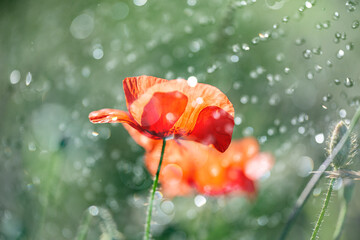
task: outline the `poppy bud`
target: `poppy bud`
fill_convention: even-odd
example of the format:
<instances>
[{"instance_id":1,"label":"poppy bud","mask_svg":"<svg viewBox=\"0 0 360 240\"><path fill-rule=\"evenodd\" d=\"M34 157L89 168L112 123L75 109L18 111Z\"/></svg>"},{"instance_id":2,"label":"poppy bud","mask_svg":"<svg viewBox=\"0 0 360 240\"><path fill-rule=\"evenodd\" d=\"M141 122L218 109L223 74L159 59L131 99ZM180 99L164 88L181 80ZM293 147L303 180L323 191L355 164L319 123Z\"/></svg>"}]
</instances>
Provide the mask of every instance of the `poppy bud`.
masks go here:
<instances>
[{"instance_id":1,"label":"poppy bud","mask_svg":"<svg viewBox=\"0 0 360 240\"><path fill-rule=\"evenodd\" d=\"M338 169L350 164L351 164L353 158L355 154L356 147L357 145L356 140L353 135L349 135L351 136L347 139L342 148L333 160L332 164L334 168ZM346 133L348 129L348 126L342 121L340 121L335 127L330 137L328 149L328 153L331 154L336 146L341 140Z\"/></svg>"}]
</instances>

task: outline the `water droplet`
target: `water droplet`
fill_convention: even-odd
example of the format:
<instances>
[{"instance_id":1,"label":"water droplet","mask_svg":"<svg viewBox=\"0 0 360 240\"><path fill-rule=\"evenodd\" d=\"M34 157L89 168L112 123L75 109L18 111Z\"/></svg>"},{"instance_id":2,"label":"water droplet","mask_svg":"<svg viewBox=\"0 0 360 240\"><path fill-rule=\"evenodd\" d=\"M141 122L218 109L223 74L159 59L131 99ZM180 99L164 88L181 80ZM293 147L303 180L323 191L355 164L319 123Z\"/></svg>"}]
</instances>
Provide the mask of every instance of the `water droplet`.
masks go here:
<instances>
[{"instance_id":1,"label":"water droplet","mask_svg":"<svg viewBox=\"0 0 360 240\"><path fill-rule=\"evenodd\" d=\"M283 134L284 133L287 131L287 127L284 125L283 125L279 128L279 132Z\"/></svg>"},{"instance_id":2,"label":"water droplet","mask_svg":"<svg viewBox=\"0 0 360 240\"><path fill-rule=\"evenodd\" d=\"M243 45L242 43L242 49L246 51L250 50L250 48L248 44L244 43Z\"/></svg>"},{"instance_id":3,"label":"water droplet","mask_svg":"<svg viewBox=\"0 0 360 240\"><path fill-rule=\"evenodd\" d=\"M289 20L289 16L285 16L282 18L282 22L287 23Z\"/></svg>"},{"instance_id":4,"label":"water droplet","mask_svg":"<svg viewBox=\"0 0 360 240\"><path fill-rule=\"evenodd\" d=\"M289 67L285 67L284 69L284 73L287 74L290 72L290 68Z\"/></svg>"},{"instance_id":5,"label":"water droplet","mask_svg":"<svg viewBox=\"0 0 360 240\"><path fill-rule=\"evenodd\" d=\"M328 67L332 67L333 65L331 61L329 59L328 61L327 59L326 64Z\"/></svg>"},{"instance_id":6,"label":"water droplet","mask_svg":"<svg viewBox=\"0 0 360 240\"><path fill-rule=\"evenodd\" d=\"M230 56L230 61L234 63L238 62L239 61L239 57L237 55L234 55Z\"/></svg>"},{"instance_id":7,"label":"water droplet","mask_svg":"<svg viewBox=\"0 0 360 240\"><path fill-rule=\"evenodd\" d=\"M346 40L346 33L344 32L342 33L341 34L341 38L342 40Z\"/></svg>"},{"instance_id":8,"label":"water droplet","mask_svg":"<svg viewBox=\"0 0 360 240\"><path fill-rule=\"evenodd\" d=\"M19 70L13 70L10 75L10 83L12 84L16 84L20 81L21 75Z\"/></svg>"},{"instance_id":9,"label":"water droplet","mask_svg":"<svg viewBox=\"0 0 360 240\"><path fill-rule=\"evenodd\" d=\"M333 17L334 20L338 20L340 17L340 13L338 12L334 12Z\"/></svg>"},{"instance_id":10,"label":"water droplet","mask_svg":"<svg viewBox=\"0 0 360 240\"><path fill-rule=\"evenodd\" d=\"M73 37L77 39L84 39L90 36L90 35L93 31L94 27L94 21L93 16L85 13L76 17L72 22L70 26L70 31Z\"/></svg>"},{"instance_id":11,"label":"water droplet","mask_svg":"<svg viewBox=\"0 0 360 240\"><path fill-rule=\"evenodd\" d=\"M254 37L251 42L252 42L253 45L255 45L259 43L260 39L259 37Z\"/></svg>"},{"instance_id":12,"label":"water droplet","mask_svg":"<svg viewBox=\"0 0 360 240\"><path fill-rule=\"evenodd\" d=\"M334 79L335 86L336 85L340 85L341 83L342 82L338 79Z\"/></svg>"},{"instance_id":13,"label":"water droplet","mask_svg":"<svg viewBox=\"0 0 360 240\"><path fill-rule=\"evenodd\" d=\"M347 77L344 82L344 85L349 88L353 86L354 84L352 79L348 77Z\"/></svg>"},{"instance_id":14,"label":"water droplet","mask_svg":"<svg viewBox=\"0 0 360 240\"><path fill-rule=\"evenodd\" d=\"M342 59L345 53L344 52L341 48L337 53L336 56L338 59Z\"/></svg>"},{"instance_id":15,"label":"water droplet","mask_svg":"<svg viewBox=\"0 0 360 240\"><path fill-rule=\"evenodd\" d=\"M305 39L303 38L298 38L295 40L295 44L298 46L299 46L305 43Z\"/></svg>"},{"instance_id":16,"label":"water droplet","mask_svg":"<svg viewBox=\"0 0 360 240\"><path fill-rule=\"evenodd\" d=\"M187 81L187 82L190 87L195 87L197 85L198 81L198 79L194 76L190 76Z\"/></svg>"},{"instance_id":17,"label":"water droplet","mask_svg":"<svg viewBox=\"0 0 360 240\"><path fill-rule=\"evenodd\" d=\"M318 196L321 194L322 189L319 187L318 187L314 189L313 192L313 196L317 197Z\"/></svg>"},{"instance_id":18,"label":"water droplet","mask_svg":"<svg viewBox=\"0 0 360 240\"><path fill-rule=\"evenodd\" d=\"M308 8L312 8L313 5L312 4L310 1L306 1L305 3L305 7Z\"/></svg>"},{"instance_id":19,"label":"water droplet","mask_svg":"<svg viewBox=\"0 0 360 240\"><path fill-rule=\"evenodd\" d=\"M258 218L257 221L258 225L261 226L265 226L269 221L268 217L266 216L262 216Z\"/></svg>"},{"instance_id":20,"label":"water droplet","mask_svg":"<svg viewBox=\"0 0 360 240\"><path fill-rule=\"evenodd\" d=\"M353 49L354 45L353 43L349 43L347 44L346 44L345 48L347 48L345 49L349 51Z\"/></svg>"},{"instance_id":21,"label":"water droplet","mask_svg":"<svg viewBox=\"0 0 360 240\"><path fill-rule=\"evenodd\" d=\"M93 48L93 50L92 54L93 58L98 60L103 58L104 54L102 47L100 44L96 44Z\"/></svg>"},{"instance_id":22,"label":"water droplet","mask_svg":"<svg viewBox=\"0 0 360 240\"><path fill-rule=\"evenodd\" d=\"M356 3L353 1L347 1L345 4L346 7L348 12L352 12L356 10Z\"/></svg>"},{"instance_id":23,"label":"water droplet","mask_svg":"<svg viewBox=\"0 0 360 240\"><path fill-rule=\"evenodd\" d=\"M319 65L315 65L315 68L314 66L315 71L319 73L320 71L321 73L322 67Z\"/></svg>"},{"instance_id":24,"label":"water droplet","mask_svg":"<svg viewBox=\"0 0 360 240\"><path fill-rule=\"evenodd\" d=\"M32 75L29 71L26 76L25 82L26 86L29 86L32 81Z\"/></svg>"},{"instance_id":25,"label":"water droplet","mask_svg":"<svg viewBox=\"0 0 360 240\"><path fill-rule=\"evenodd\" d=\"M236 53L240 51L240 46L237 44L236 44L232 46L232 49L234 53Z\"/></svg>"},{"instance_id":26,"label":"water droplet","mask_svg":"<svg viewBox=\"0 0 360 240\"><path fill-rule=\"evenodd\" d=\"M314 74L310 71L309 70L306 74L306 78L310 80L312 80L314 78Z\"/></svg>"},{"instance_id":27,"label":"water droplet","mask_svg":"<svg viewBox=\"0 0 360 240\"><path fill-rule=\"evenodd\" d=\"M285 57L283 53L279 53L278 55L277 53L276 60L276 61L281 62L283 61Z\"/></svg>"},{"instance_id":28,"label":"water droplet","mask_svg":"<svg viewBox=\"0 0 360 240\"><path fill-rule=\"evenodd\" d=\"M272 95L269 99L269 103L271 106L275 106L279 104L281 99L279 95L275 93L275 94Z\"/></svg>"},{"instance_id":29,"label":"water droplet","mask_svg":"<svg viewBox=\"0 0 360 240\"><path fill-rule=\"evenodd\" d=\"M136 6L142 6L146 4L147 2L147 0L135 0L133 1Z\"/></svg>"},{"instance_id":30,"label":"water droplet","mask_svg":"<svg viewBox=\"0 0 360 240\"><path fill-rule=\"evenodd\" d=\"M339 115L341 118L345 118L347 114L346 110L344 109L340 109L339 111Z\"/></svg>"},{"instance_id":31,"label":"water droplet","mask_svg":"<svg viewBox=\"0 0 360 240\"><path fill-rule=\"evenodd\" d=\"M129 8L127 4L123 2L120 1L112 5L111 12L111 17L116 20L122 20L124 19L128 16L129 12Z\"/></svg>"},{"instance_id":32,"label":"water droplet","mask_svg":"<svg viewBox=\"0 0 360 240\"><path fill-rule=\"evenodd\" d=\"M237 116L236 118L235 116L234 123L235 121L235 125L240 125L242 122L242 118L239 116Z\"/></svg>"},{"instance_id":33,"label":"water droplet","mask_svg":"<svg viewBox=\"0 0 360 240\"><path fill-rule=\"evenodd\" d=\"M248 103L249 99L249 96L245 95L241 97L240 100L241 103L244 104Z\"/></svg>"},{"instance_id":34,"label":"water droplet","mask_svg":"<svg viewBox=\"0 0 360 240\"><path fill-rule=\"evenodd\" d=\"M321 47L316 47L318 48L313 48L312 51L313 54L318 55L322 55L323 52L322 51Z\"/></svg>"},{"instance_id":35,"label":"water droplet","mask_svg":"<svg viewBox=\"0 0 360 240\"><path fill-rule=\"evenodd\" d=\"M302 126L301 125L298 129L298 133L300 134L304 134L306 129Z\"/></svg>"},{"instance_id":36,"label":"water droplet","mask_svg":"<svg viewBox=\"0 0 360 240\"><path fill-rule=\"evenodd\" d=\"M93 216L97 216L99 214L99 210L98 207L94 206L90 206L88 210L91 215Z\"/></svg>"},{"instance_id":37,"label":"water droplet","mask_svg":"<svg viewBox=\"0 0 360 240\"><path fill-rule=\"evenodd\" d=\"M196 0L187 0L187 4L190 6L195 6L197 2Z\"/></svg>"},{"instance_id":38,"label":"water droplet","mask_svg":"<svg viewBox=\"0 0 360 240\"><path fill-rule=\"evenodd\" d=\"M324 141L325 140L324 135L323 133L318 133L320 134L315 135L315 140L318 144L322 144Z\"/></svg>"},{"instance_id":39,"label":"water droplet","mask_svg":"<svg viewBox=\"0 0 360 240\"><path fill-rule=\"evenodd\" d=\"M328 29L330 26L330 21L326 21L322 23L322 27L325 29Z\"/></svg>"},{"instance_id":40,"label":"water droplet","mask_svg":"<svg viewBox=\"0 0 360 240\"><path fill-rule=\"evenodd\" d=\"M234 82L233 84L233 88L236 90L240 89L241 85L241 83L239 82Z\"/></svg>"},{"instance_id":41,"label":"water droplet","mask_svg":"<svg viewBox=\"0 0 360 240\"><path fill-rule=\"evenodd\" d=\"M197 195L196 197L195 195L194 202L197 207L201 207L206 204L207 201L205 197L201 195Z\"/></svg>"},{"instance_id":42,"label":"water droplet","mask_svg":"<svg viewBox=\"0 0 360 240\"><path fill-rule=\"evenodd\" d=\"M351 27L354 29L358 28L360 26L360 22L358 20L354 20L352 23Z\"/></svg>"},{"instance_id":43,"label":"water droplet","mask_svg":"<svg viewBox=\"0 0 360 240\"><path fill-rule=\"evenodd\" d=\"M332 95L330 94L326 94L328 95L323 96L323 101L326 102L330 101L332 97Z\"/></svg>"},{"instance_id":44,"label":"water droplet","mask_svg":"<svg viewBox=\"0 0 360 240\"><path fill-rule=\"evenodd\" d=\"M307 59L311 58L312 54L311 50L307 49L303 52L303 55L306 60Z\"/></svg>"}]
</instances>

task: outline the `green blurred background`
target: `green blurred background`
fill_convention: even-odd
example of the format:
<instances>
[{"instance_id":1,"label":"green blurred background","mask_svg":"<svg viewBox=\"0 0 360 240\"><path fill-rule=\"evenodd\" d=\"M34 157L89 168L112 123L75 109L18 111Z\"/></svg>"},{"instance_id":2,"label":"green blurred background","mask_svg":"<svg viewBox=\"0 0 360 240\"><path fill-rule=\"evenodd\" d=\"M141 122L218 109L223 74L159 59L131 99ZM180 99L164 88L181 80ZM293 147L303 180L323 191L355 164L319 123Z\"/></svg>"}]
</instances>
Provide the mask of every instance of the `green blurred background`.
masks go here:
<instances>
[{"instance_id":1,"label":"green blurred background","mask_svg":"<svg viewBox=\"0 0 360 240\"><path fill-rule=\"evenodd\" d=\"M272 152L277 160L274 169L259 182L258 198L252 202L242 196L210 197L194 196L169 199L158 196L154 216L153 235L155 239L181 240L186 239L241 239L248 240L277 239L297 197L310 177L310 171L317 168L326 156L326 143L329 133L336 122L351 119L360 101L360 26L360 1L320 0L249 0L245 1L219 0L62 0L2 0L0 6L0 239L72 239L87 231L86 239L141 239L145 219L146 203L152 181L143 164L143 149L135 144L121 125L92 125L87 117L90 112L104 107L126 109L121 81L126 77L145 74L169 79L195 76L198 81L214 85L227 94L236 109L234 140L251 134L260 140L262 150ZM297 240L309 238L321 206L328 180L324 178L314 191L287 239ZM360 189L356 183L342 239L358 240L360 235ZM343 187L339 178L320 235L320 239L331 239L339 210L338 196ZM349 168L358 170L359 156Z\"/></svg>"}]
</instances>

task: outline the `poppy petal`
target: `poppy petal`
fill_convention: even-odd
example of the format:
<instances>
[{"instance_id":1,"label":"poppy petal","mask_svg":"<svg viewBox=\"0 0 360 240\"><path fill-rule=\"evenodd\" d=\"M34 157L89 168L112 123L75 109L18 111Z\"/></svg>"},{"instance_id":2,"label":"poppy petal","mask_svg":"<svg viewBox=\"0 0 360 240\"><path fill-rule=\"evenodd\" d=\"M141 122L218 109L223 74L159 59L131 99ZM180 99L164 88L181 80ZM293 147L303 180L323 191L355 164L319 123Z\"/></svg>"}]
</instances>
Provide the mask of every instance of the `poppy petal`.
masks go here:
<instances>
[{"instance_id":1,"label":"poppy petal","mask_svg":"<svg viewBox=\"0 0 360 240\"><path fill-rule=\"evenodd\" d=\"M144 94L145 91L152 86L159 83L168 82L168 80L154 77L150 76L146 76L144 75L142 76L125 78L123 81L123 87L125 95L127 106L129 110L129 106L141 95Z\"/></svg>"},{"instance_id":2,"label":"poppy petal","mask_svg":"<svg viewBox=\"0 0 360 240\"><path fill-rule=\"evenodd\" d=\"M152 97L148 103L144 107L141 119L141 126L145 129L150 133L157 136L162 137L166 137L172 134L170 130L183 113L186 107L188 101L185 95L177 91L171 92L158 92L154 93Z\"/></svg>"},{"instance_id":3,"label":"poppy petal","mask_svg":"<svg viewBox=\"0 0 360 240\"><path fill-rule=\"evenodd\" d=\"M159 84L155 84L147 90L132 103L129 110L133 118L140 123L142 118L142 111L156 92L167 93L176 91L184 95L188 98L187 105L183 113L173 126L172 131L176 137L185 137L192 132L196 124L200 113L207 107L216 107L222 110L228 114L220 114L222 115L226 115L230 122L233 122L234 110L232 105L226 96L218 89L210 85L200 83L193 87L188 85L188 81L181 79L172 80ZM228 146L230 141L226 140L226 144L223 144L223 148L221 151L225 151L226 147ZM213 128L217 127L209 123L207 126ZM226 125L230 128L233 123ZM232 130L227 132L229 132L231 137ZM220 136L212 136L216 138ZM218 146L220 150L222 147ZM214 124L214 121L210 122Z\"/></svg>"},{"instance_id":4,"label":"poppy petal","mask_svg":"<svg viewBox=\"0 0 360 240\"><path fill-rule=\"evenodd\" d=\"M245 166L247 162L258 154L260 150L260 147L256 138L252 137L246 137L239 140L233 141L226 152L228 156L226 160L227 160L229 165L243 169L245 169Z\"/></svg>"},{"instance_id":5,"label":"poppy petal","mask_svg":"<svg viewBox=\"0 0 360 240\"><path fill-rule=\"evenodd\" d=\"M256 192L256 186L254 181L246 176L242 170L234 168L230 168L227 173L228 179L228 189L231 191L242 191L251 194L255 194Z\"/></svg>"},{"instance_id":6,"label":"poppy petal","mask_svg":"<svg viewBox=\"0 0 360 240\"><path fill-rule=\"evenodd\" d=\"M102 109L100 110L91 112L89 115L89 120L93 123L125 123L134 124L134 120L131 118L127 112L115 109Z\"/></svg>"},{"instance_id":7,"label":"poppy petal","mask_svg":"<svg viewBox=\"0 0 360 240\"><path fill-rule=\"evenodd\" d=\"M227 149L230 144L232 136L234 124L234 120L232 116L227 112L220 108L215 106L208 106L201 111L196 122L196 124L192 132L188 137L191 141L192 140L199 142L203 144L208 145L212 144L218 151L223 152Z\"/></svg>"}]
</instances>

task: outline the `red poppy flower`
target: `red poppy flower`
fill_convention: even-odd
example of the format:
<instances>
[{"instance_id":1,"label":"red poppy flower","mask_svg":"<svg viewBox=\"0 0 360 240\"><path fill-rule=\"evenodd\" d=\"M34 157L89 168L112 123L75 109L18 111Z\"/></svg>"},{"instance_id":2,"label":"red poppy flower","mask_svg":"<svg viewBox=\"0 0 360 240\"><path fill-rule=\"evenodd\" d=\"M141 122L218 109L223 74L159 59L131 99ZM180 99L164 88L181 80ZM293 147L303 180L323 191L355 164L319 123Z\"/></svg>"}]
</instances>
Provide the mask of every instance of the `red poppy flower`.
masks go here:
<instances>
[{"instance_id":1,"label":"red poppy flower","mask_svg":"<svg viewBox=\"0 0 360 240\"><path fill-rule=\"evenodd\" d=\"M147 76L125 78L123 84L128 112L115 109L103 109L98 111L90 112L89 117L90 121L94 123L126 123L146 136L155 139L159 139L172 137L176 139L180 138L199 142L206 145L213 145L219 152L224 152L230 144L234 123L234 110L232 104L224 94L218 89L209 85L200 83L190 87L186 80L180 79L170 81L159 78Z\"/></svg>"},{"instance_id":2,"label":"red poppy flower","mask_svg":"<svg viewBox=\"0 0 360 240\"><path fill-rule=\"evenodd\" d=\"M161 184L164 195L168 197L172 197L182 195L187 195L196 192L207 195L213 196L234 193L246 193L250 196L255 196L256 190L256 181L268 171L270 170L273 164L273 158L271 154L259 152L259 145L255 138L248 137L239 140L233 141L226 152L220 153L212 148L195 142L178 140L168 140L160 173L159 181ZM145 157L145 164L152 175L156 174L160 156L162 141L147 138L132 128L124 124L125 127L136 142L145 148L146 152Z\"/></svg>"}]
</instances>

